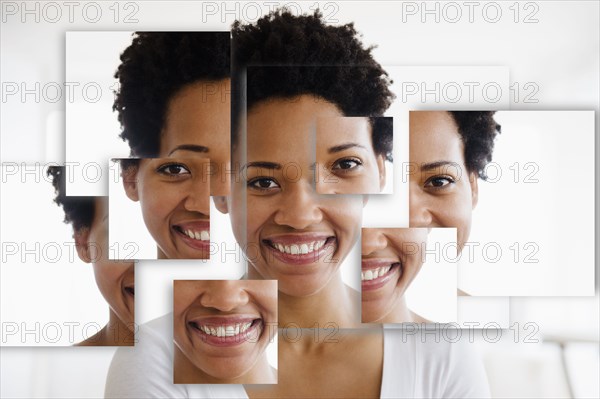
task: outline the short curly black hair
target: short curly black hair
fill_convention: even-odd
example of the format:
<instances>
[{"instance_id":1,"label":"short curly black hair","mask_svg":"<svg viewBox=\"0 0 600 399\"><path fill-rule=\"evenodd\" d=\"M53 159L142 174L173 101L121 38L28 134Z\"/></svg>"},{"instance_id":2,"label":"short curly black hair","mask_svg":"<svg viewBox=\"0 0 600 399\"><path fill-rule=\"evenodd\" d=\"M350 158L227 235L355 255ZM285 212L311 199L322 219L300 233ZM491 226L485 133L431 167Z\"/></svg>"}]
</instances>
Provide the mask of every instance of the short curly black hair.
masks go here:
<instances>
[{"instance_id":1,"label":"short curly black hair","mask_svg":"<svg viewBox=\"0 0 600 399\"><path fill-rule=\"evenodd\" d=\"M466 167L469 172L475 172L482 180L487 180L485 169L488 163L492 161L492 156L495 138L501 131L501 125L494 120L495 111L449 111L458 127L458 131L464 145L464 155Z\"/></svg>"},{"instance_id":2,"label":"short curly black hair","mask_svg":"<svg viewBox=\"0 0 600 399\"><path fill-rule=\"evenodd\" d=\"M380 64L374 60L372 53L373 47L365 47L352 23L340 26L327 26L319 9L311 15L296 16L284 9L275 11L261 18L254 24L245 25L236 20L232 28L232 93L232 143L236 142L239 115L245 110L249 111L257 103L274 98L289 99L302 95L312 95L335 104L345 116L381 117L396 96L390 91L391 80ZM386 157L391 156L391 129L377 129L385 126L371 123L374 146Z\"/></svg>"},{"instance_id":3,"label":"short curly black hair","mask_svg":"<svg viewBox=\"0 0 600 399\"><path fill-rule=\"evenodd\" d=\"M121 138L129 144L132 156L141 157L157 157L159 152L161 131L164 125L169 100L186 85L201 81L217 81L230 77L231 41L229 32L136 32L131 45L120 55L121 62L114 76L119 80L119 88L113 106L113 111L118 111L118 119L122 128Z\"/></svg>"},{"instance_id":4,"label":"short curly black hair","mask_svg":"<svg viewBox=\"0 0 600 399\"><path fill-rule=\"evenodd\" d=\"M64 222L72 225L74 232L78 232L91 227L94 218L95 210L95 197L66 196L65 181L65 167L61 166L49 166L47 170L47 176L52 178L52 182L56 195L54 201L57 205L62 206L65 214Z\"/></svg>"}]
</instances>

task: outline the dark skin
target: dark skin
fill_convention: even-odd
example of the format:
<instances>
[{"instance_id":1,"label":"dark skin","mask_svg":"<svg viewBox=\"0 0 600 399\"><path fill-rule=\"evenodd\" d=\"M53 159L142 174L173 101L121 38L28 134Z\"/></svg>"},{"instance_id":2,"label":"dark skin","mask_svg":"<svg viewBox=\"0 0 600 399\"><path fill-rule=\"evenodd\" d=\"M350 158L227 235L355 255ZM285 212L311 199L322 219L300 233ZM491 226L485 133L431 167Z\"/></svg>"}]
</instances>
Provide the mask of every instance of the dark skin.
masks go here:
<instances>
[{"instance_id":1,"label":"dark skin","mask_svg":"<svg viewBox=\"0 0 600 399\"><path fill-rule=\"evenodd\" d=\"M378 327L366 327L358 329L304 329L300 330L292 329L279 331L279 356L278 385L246 385L245 389L250 398L330 398L334 397L353 398L379 398L383 371L383 338L382 329Z\"/></svg>"}]
</instances>

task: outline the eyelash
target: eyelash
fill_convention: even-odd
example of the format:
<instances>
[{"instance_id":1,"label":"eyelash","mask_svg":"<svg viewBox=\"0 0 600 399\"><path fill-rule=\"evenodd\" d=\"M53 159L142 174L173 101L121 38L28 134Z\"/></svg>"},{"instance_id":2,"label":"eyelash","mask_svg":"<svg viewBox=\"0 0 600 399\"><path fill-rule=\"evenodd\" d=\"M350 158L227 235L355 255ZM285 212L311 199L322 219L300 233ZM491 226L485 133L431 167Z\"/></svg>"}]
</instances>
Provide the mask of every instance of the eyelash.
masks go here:
<instances>
[{"instance_id":1,"label":"eyelash","mask_svg":"<svg viewBox=\"0 0 600 399\"><path fill-rule=\"evenodd\" d=\"M280 188L278 183L273 178L267 177L255 177L247 182L247 187L264 193L272 191L276 189ZM255 184L262 181L262 182L266 181L274 183L278 186L276 187L270 187L266 188L257 186Z\"/></svg>"},{"instance_id":2,"label":"eyelash","mask_svg":"<svg viewBox=\"0 0 600 399\"><path fill-rule=\"evenodd\" d=\"M191 175L191 173L189 169L184 165L179 163L173 163L175 162L171 163L164 164L160 166L156 169L156 172L162 175L166 176L170 178L180 178L185 175ZM173 167L177 167L182 169L186 171L186 173L172 173L168 171L168 169Z\"/></svg>"},{"instance_id":3,"label":"eyelash","mask_svg":"<svg viewBox=\"0 0 600 399\"><path fill-rule=\"evenodd\" d=\"M362 161L357 158L351 157L349 158L344 158L336 161L332 164L331 169L336 171L336 173L349 173L355 171L355 170L363 165ZM340 168L339 165L344 162L354 162L356 165L350 168L344 169Z\"/></svg>"},{"instance_id":4,"label":"eyelash","mask_svg":"<svg viewBox=\"0 0 600 399\"><path fill-rule=\"evenodd\" d=\"M424 186L429 189L434 190L442 190L446 189L450 185L455 183L455 180L450 176L434 176L426 180ZM448 183L441 186L433 186L429 184L437 180L444 180L448 182Z\"/></svg>"}]
</instances>

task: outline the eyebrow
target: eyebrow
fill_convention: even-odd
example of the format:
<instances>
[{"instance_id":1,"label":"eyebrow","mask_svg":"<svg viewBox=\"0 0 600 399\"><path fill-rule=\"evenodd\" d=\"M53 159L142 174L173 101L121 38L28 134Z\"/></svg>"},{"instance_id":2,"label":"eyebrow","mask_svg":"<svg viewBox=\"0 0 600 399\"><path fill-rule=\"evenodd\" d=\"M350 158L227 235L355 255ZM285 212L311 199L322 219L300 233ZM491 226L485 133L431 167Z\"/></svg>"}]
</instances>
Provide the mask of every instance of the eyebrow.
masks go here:
<instances>
[{"instance_id":1,"label":"eyebrow","mask_svg":"<svg viewBox=\"0 0 600 399\"><path fill-rule=\"evenodd\" d=\"M190 151L194 152L205 153L209 152L209 148L205 146L190 144L184 144L176 147L168 154L169 156L175 152L179 150L184 151Z\"/></svg>"},{"instance_id":2,"label":"eyebrow","mask_svg":"<svg viewBox=\"0 0 600 399\"><path fill-rule=\"evenodd\" d=\"M426 163L422 164L420 168L421 171L428 171L432 170L437 169L444 166L449 166L460 167L459 163L448 161L436 161L438 162Z\"/></svg>"},{"instance_id":3,"label":"eyebrow","mask_svg":"<svg viewBox=\"0 0 600 399\"><path fill-rule=\"evenodd\" d=\"M347 149L355 147L359 147L365 149L366 149L364 146L356 143L345 143L347 144L343 144L331 147L328 149L328 153L331 154L343 151Z\"/></svg>"},{"instance_id":4,"label":"eyebrow","mask_svg":"<svg viewBox=\"0 0 600 399\"><path fill-rule=\"evenodd\" d=\"M256 162L250 162L244 165L242 169L247 168L254 167L259 168L272 169L279 170L282 168L280 164L272 162L264 162L258 161Z\"/></svg>"}]
</instances>

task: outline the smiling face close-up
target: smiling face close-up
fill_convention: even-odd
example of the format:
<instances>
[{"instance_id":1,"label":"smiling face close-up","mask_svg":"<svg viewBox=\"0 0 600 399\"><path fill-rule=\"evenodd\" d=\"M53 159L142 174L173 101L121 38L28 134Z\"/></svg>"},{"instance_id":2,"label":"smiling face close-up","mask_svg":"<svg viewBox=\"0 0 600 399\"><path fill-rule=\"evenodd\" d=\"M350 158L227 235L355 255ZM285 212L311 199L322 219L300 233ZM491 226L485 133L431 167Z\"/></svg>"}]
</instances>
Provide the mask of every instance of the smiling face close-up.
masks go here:
<instances>
[{"instance_id":1,"label":"smiling face close-up","mask_svg":"<svg viewBox=\"0 0 600 399\"><path fill-rule=\"evenodd\" d=\"M92 263L96 282L101 293L109 305L111 310L125 327L133 331L134 327L134 264L130 261L117 261L109 260L108 229L108 203L107 198L99 197L95 200L94 209L94 216L91 226L80 231L75 234L79 256L85 262Z\"/></svg>"},{"instance_id":2,"label":"smiling face close-up","mask_svg":"<svg viewBox=\"0 0 600 399\"><path fill-rule=\"evenodd\" d=\"M257 104L249 111L247 119L247 158L242 169L241 178L234 184L232 199L229 208L237 241L246 244L249 261L249 274L251 278L275 279L279 281L279 290L285 294L297 297L312 295L323 289L335 277L340 277L339 267L359 236L362 217L363 197L350 195L318 195L315 189L315 124L318 117L338 117L343 116L335 105L311 96L303 96L292 99L271 100ZM236 145L236 154L240 153L242 145Z\"/></svg>"},{"instance_id":3,"label":"smiling face close-up","mask_svg":"<svg viewBox=\"0 0 600 399\"><path fill-rule=\"evenodd\" d=\"M230 182L228 170L230 166L230 78L219 81L202 81L185 86L170 99L162 132L161 132L159 157L182 157L199 156L210 158L211 164L210 172L211 176L211 195L228 195Z\"/></svg>"},{"instance_id":4,"label":"smiling face close-up","mask_svg":"<svg viewBox=\"0 0 600 399\"><path fill-rule=\"evenodd\" d=\"M450 113L442 111L411 111L409 127L410 141L410 166L411 170L409 186L410 210L410 227L456 227L459 252L462 249L469 236L471 225L472 211L476 205L478 197L477 173L469 173L465 165L464 146L456 124Z\"/></svg>"},{"instance_id":5,"label":"smiling face close-up","mask_svg":"<svg viewBox=\"0 0 600 399\"><path fill-rule=\"evenodd\" d=\"M362 232L361 246L362 250L361 278L362 294L362 322L392 323L410 321L404 318L407 313L405 302L403 297L408 287L418 273L424 261L425 247L427 239L427 229L407 228L391 228L387 229L365 228Z\"/></svg>"},{"instance_id":6,"label":"smiling face close-up","mask_svg":"<svg viewBox=\"0 0 600 399\"><path fill-rule=\"evenodd\" d=\"M173 286L174 297L173 304L174 329L173 334L176 346L174 363L175 383L273 383L273 372L267 361L265 350L277 330L277 281L229 280L192 281L176 280Z\"/></svg>"},{"instance_id":7,"label":"smiling face close-up","mask_svg":"<svg viewBox=\"0 0 600 399\"><path fill-rule=\"evenodd\" d=\"M143 217L148 230L158 246L158 258L175 259L208 259L210 254L209 183L209 159L197 158L169 158L141 159L137 165L123 171L125 189L128 197L141 203Z\"/></svg>"},{"instance_id":8,"label":"smiling face close-up","mask_svg":"<svg viewBox=\"0 0 600 399\"><path fill-rule=\"evenodd\" d=\"M385 168L383 155L375 155L372 139L372 130L368 118L360 117L326 117L317 119L316 128L316 157L319 168L319 172L317 184L317 192L321 194L375 194L381 191L385 183Z\"/></svg>"}]
</instances>

